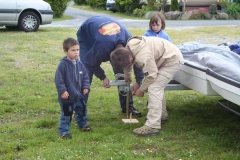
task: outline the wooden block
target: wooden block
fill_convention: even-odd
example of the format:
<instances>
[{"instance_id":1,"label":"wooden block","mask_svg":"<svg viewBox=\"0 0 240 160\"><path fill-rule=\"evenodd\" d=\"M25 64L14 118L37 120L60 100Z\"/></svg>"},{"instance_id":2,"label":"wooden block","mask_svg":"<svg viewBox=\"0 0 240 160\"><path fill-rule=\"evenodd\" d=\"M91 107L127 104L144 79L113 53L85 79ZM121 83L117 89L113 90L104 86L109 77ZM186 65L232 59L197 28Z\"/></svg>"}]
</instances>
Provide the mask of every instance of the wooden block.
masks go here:
<instances>
[{"instance_id":1,"label":"wooden block","mask_svg":"<svg viewBox=\"0 0 240 160\"><path fill-rule=\"evenodd\" d=\"M140 122L136 119L123 119L121 120L125 123L138 123Z\"/></svg>"}]
</instances>

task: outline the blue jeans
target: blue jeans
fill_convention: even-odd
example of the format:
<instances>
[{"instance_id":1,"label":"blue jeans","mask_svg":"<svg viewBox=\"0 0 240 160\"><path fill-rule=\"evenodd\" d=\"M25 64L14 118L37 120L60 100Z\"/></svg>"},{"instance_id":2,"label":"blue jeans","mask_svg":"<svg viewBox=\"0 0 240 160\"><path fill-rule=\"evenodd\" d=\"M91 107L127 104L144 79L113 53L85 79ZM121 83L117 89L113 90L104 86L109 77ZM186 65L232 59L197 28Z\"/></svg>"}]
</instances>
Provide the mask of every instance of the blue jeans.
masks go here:
<instances>
[{"instance_id":1,"label":"blue jeans","mask_svg":"<svg viewBox=\"0 0 240 160\"><path fill-rule=\"evenodd\" d=\"M78 41L79 41L81 47L80 48L80 52L79 50L80 54L79 53L80 57L80 58L86 69L87 70L90 82L90 84L92 83L93 73L88 67L85 63L85 57L88 51L87 47L83 44L80 37L78 37ZM126 108L126 96L122 96L119 92L119 100L121 108ZM132 107L133 107L133 99L132 94L130 97L129 106ZM87 104L89 94L85 94L83 97L86 104ZM113 74L122 73L123 75L123 70L122 72L118 72L112 71L115 73ZM122 77L118 79L124 80L124 78Z\"/></svg>"},{"instance_id":2,"label":"blue jeans","mask_svg":"<svg viewBox=\"0 0 240 160\"><path fill-rule=\"evenodd\" d=\"M78 127L83 128L87 126L87 119L88 121L87 112L87 106L83 112L84 108L79 100L78 101L73 103L73 110L74 110L76 115L76 119ZM70 126L71 126L72 116L64 116L63 105L61 101L59 101L59 102L61 109L60 123L58 129L60 135L67 134L69 134Z\"/></svg>"}]
</instances>

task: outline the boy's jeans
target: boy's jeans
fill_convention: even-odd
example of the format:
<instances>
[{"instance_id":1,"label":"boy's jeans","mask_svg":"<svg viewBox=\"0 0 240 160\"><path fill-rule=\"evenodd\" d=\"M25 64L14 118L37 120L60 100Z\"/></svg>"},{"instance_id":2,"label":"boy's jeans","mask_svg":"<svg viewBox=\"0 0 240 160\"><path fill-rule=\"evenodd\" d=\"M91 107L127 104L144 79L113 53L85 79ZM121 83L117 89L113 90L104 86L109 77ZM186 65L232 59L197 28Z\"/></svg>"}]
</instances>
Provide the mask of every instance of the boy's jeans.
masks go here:
<instances>
[{"instance_id":1,"label":"boy's jeans","mask_svg":"<svg viewBox=\"0 0 240 160\"><path fill-rule=\"evenodd\" d=\"M87 112L87 106L85 109L85 114L83 111L84 108L79 99L79 101L73 103L73 110L75 111L76 115L76 119L78 127L83 128L87 126L87 119L88 121ZM64 116L63 105L61 101L59 101L59 102L61 109L60 123L58 129L60 135L67 134L69 134L70 126L71 126L72 116Z\"/></svg>"}]
</instances>

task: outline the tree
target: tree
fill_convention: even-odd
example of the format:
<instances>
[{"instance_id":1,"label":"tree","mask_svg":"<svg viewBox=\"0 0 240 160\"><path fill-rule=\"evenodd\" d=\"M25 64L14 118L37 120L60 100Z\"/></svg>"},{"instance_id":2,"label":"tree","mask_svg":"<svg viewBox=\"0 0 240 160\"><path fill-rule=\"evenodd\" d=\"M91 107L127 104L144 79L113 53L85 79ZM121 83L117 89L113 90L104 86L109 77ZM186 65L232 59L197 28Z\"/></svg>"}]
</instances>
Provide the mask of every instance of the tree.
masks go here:
<instances>
[{"instance_id":1,"label":"tree","mask_svg":"<svg viewBox=\"0 0 240 160\"><path fill-rule=\"evenodd\" d=\"M86 0L74 0L75 4L79 5L86 4L87 4Z\"/></svg>"},{"instance_id":2,"label":"tree","mask_svg":"<svg viewBox=\"0 0 240 160\"><path fill-rule=\"evenodd\" d=\"M179 8L178 0L171 0L171 8L170 6L171 10L171 11L175 11L180 9Z\"/></svg>"},{"instance_id":3,"label":"tree","mask_svg":"<svg viewBox=\"0 0 240 160\"><path fill-rule=\"evenodd\" d=\"M233 2L240 4L240 0L233 0Z\"/></svg>"},{"instance_id":4,"label":"tree","mask_svg":"<svg viewBox=\"0 0 240 160\"><path fill-rule=\"evenodd\" d=\"M154 8L154 4L156 0L147 0L148 2L148 6L151 10L155 10L152 8Z\"/></svg>"},{"instance_id":5,"label":"tree","mask_svg":"<svg viewBox=\"0 0 240 160\"><path fill-rule=\"evenodd\" d=\"M47 2L51 5L51 7L54 12L54 17L61 17L66 9L67 8L67 4L69 0L44 0Z\"/></svg>"},{"instance_id":6,"label":"tree","mask_svg":"<svg viewBox=\"0 0 240 160\"><path fill-rule=\"evenodd\" d=\"M115 0L116 9L120 12L123 13L132 14L134 9L138 8L142 8L140 7L143 5L139 4L139 0Z\"/></svg>"}]
</instances>

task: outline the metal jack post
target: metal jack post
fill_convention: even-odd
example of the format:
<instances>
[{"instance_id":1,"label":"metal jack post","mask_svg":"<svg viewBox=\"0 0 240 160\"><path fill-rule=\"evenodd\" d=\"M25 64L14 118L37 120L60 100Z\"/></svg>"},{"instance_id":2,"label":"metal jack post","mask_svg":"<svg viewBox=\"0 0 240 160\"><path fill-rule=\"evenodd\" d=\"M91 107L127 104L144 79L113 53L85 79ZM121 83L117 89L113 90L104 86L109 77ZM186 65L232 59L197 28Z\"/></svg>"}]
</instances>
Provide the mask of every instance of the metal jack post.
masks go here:
<instances>
[{"instance_id":1,"label":"metal jack post","mask_svg":"<svg viewBox=\"0 0 240 160\"><path fill-rule=\"evenodd\" d=\"M126 103L126 118L128 119L129 108L130 94L130 83L128 80L127 85L127 90ZM131 114L131 113L130 112L130 114ZM131 117L131 116L130 115L130 117Z\"/></svg>"},{"instance_id":2,"label":"metal jack post","mask_svg":"<svg viewBox=\"0 0 240 160\"><path fill-rule=\"evenodd\" d=\"M130 95L131 89L130 82L127 82L127 83L123 80L118 80L118 78L123 77L124 77L124 75L119 73L115 75L115 80L111 81L110 80L110 85L113 86L118 86L119 88L119 92L123 92L127 94L123 96L126 96L126 119L122 119L123 122L126 123L138 123L140 122L136 119L132 119L132 113L128 114L129 112L129 107Z\"/></svg>"}]
</instances>

